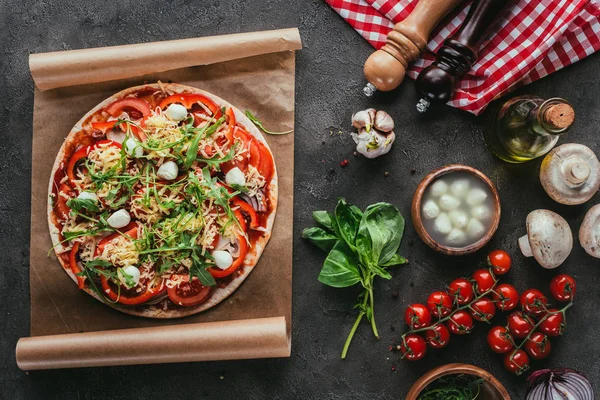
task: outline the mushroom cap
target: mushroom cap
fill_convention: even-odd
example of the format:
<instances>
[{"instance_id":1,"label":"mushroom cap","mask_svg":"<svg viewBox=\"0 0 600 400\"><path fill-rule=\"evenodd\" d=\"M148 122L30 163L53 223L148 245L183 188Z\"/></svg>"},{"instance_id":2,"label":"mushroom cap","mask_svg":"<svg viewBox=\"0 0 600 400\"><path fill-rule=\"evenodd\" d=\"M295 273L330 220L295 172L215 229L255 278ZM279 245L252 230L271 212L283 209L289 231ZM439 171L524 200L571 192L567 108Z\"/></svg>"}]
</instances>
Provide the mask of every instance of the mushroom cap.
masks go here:
<instances>
[{"instance_id":1,"label":"mushroom cap","mask_svg":"<svg viewBox=\"0 0 600 400\"><path fill-rule=\"evenodd\" d=\"M579 231L579 241L586 252L593 257L600 258L600 204L597 204L588 211L585 216Z\"/></svg>"},{"instance_id":2,"label":"mushroom cap","mask_svg":"<svg viewBox=\"0 0 600 400\"><path fill-rule=\"evenodd\" d=\"M530 212L526 219L527 234L530 246L534 257L541 266L548 269L552 269L561 265L569 255L573 246L573 239L570 227L566 220L558 214L549 210L540 209Z\"/></svg>"},{"instance_id":3,"label":"mushroom cap","mask_svg":"<svg viewBox=\"0 0 600 400\"><path fill-rule=\"evenodd\" d=\"M585 145L569 143L556 147L543 160L540 172L540 181L547 194L556 202L567 205L576 205L584 203L590 199L600 188L600 163L593 151Z\"/></svg>"}]
</instances>

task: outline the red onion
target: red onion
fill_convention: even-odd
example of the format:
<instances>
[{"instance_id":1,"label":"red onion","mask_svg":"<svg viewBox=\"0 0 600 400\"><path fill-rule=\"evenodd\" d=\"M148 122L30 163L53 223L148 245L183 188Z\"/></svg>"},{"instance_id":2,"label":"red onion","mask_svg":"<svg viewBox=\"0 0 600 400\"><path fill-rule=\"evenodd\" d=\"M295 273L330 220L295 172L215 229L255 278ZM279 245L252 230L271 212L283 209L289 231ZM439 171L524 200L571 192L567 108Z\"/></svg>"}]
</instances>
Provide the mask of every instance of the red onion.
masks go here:
<instances>
[{"instance_id":1,"label":"red onion","mask_svg":"<svg viewBox=\"0 0 600 400\"><path fill-rule=\"evenodd\" d=\"M575 370L564 368L558 368L554 369L549 369L539 370L532 373L528 379L530 386L527 396L527 400L594 400L594 391L589 381L582 375Z\"/></svg>"}]
</instances>

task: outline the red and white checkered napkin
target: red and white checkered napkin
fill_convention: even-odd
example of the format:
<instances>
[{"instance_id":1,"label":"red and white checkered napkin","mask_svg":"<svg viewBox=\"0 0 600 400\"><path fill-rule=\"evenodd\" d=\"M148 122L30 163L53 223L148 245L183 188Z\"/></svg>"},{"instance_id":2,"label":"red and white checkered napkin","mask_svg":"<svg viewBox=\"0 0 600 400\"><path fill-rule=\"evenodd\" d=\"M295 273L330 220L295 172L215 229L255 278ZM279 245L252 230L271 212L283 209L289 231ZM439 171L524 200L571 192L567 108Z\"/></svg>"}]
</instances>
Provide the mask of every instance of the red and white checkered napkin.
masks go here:
<instances>
[{"instance_id":1,"label":"red and white checkered napkin","mask_svg":"<svg viewBox=\"0 0 600 400\"><path fill-rule=\"evenodd\" d=\"M481 113L491 101L511 88L530 83L579 60L600 49L600 0L518 0L498 23L492 34L480 49L479 58L468 75L459 83L454 98L447 104L477 114ZM388 32L392 29L393 25L407 17L414 8L419 0L325 0L336 11L376 48L383 46ZM421 70L435 60L435 54L445 40L456 32L467 15L470 4L461 5L434 31L425 51L420 59L413 63L407 74L414 80Z\"/></svg>"}]
</instances>

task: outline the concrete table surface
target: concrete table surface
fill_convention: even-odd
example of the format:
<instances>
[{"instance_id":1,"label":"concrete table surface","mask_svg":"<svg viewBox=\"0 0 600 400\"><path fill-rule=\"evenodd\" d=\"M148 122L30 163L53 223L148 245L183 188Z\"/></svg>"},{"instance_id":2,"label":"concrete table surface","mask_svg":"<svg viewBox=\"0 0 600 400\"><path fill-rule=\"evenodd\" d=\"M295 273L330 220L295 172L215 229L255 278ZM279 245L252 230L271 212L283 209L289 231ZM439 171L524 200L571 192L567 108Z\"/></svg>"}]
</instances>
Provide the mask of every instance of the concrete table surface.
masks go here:
<instances>
[{"instance_id":1,"label":"concrete table surface","mask_svg":"<svg viewBox=\"0 0 600 400\"><path fill-rule=\"evenodd\" d=\"M599 196L581 207L560 206L548 198L538 182L539 160L522 165L508 165L493 157L484 146L482 134L488 123L489 112L479 117L444 106L424 116L416 115L414 84L408 79L399 90L367 100L362 95L362 65L372 48L323 1L250 0L160 1L156 0L109 2L3 0L0 5L0 94L0 155L0 268L0 399L179 399L196 398L225 399L402 399L414 381L429 369L450 362L468 362L485 368L505 384L514 399L525 398L526 381L504 372L501 359L486 348L487 325L479 323L471 336L453 337L449 347L413 364L400 360L388 349L405 329L401 321L405 307L412 302L424 302L431 291L440 290L454 278L470 274L492 248L504 248L514 256L514 269L505 279L521 290L534 286L548 293L548 282L558 272L570 273L578 279L578 298L568 314L569 325L565 336L554 340L550 358L533 366L573 367L587 374L600 394L599 289L600 261L587 256L576 241L572 255L558 271L547 271L518 254L517 238L525 232L524 223L528 211L545 207L564 215L575 233L587 209L600 200ZM14 349L18 338L29 334L29 226L33 85L28 68L28 54L32 53L261 30L299 26L305 48L297 53L295 216L294 220L293 329L292 357L288 359L259 360L65 370L25 373L16 368ZM301 239L301 230L312 224L311 211L319 209L331 210L340 195L361 207L380 200L394 203L408 220L401 252L411 263L394 270L392 280L376 284L376 314L382 340L375 340L367 324L360 325L346 361L339 357L346 336L353 322L357 289L332 289L315 280L325 255ZM466 163L486 173L498 186L504 210L499 230L488 247L469 257L451 258L436 254L420 241L409 220L411 196L421 178L431 169L450 163ZM574 128L561 141L583 142L599 154L600 55L594 55L518 91L548 97L566 97L578 113ZM369 106L386 109L395 119L397 140L389 156L373 161L352 155L350 114ZM350 161L345 169L338 165L344 158Z\"/></svg>"}]
</instances>

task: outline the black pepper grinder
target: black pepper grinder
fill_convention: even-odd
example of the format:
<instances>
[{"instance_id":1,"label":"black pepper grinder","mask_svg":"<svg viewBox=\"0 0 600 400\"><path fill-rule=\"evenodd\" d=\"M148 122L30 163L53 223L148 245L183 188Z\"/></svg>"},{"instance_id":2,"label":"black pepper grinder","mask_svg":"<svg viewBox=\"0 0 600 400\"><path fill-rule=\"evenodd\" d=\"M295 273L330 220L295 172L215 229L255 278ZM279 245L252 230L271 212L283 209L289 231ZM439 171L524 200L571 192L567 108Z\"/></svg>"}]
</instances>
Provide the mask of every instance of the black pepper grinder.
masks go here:
<instances>
[{"instance_id":1,"label":"black pepper grinder","mask_svg":"<svg viewBox=\"0 0 600 400\"><path fill-rule=\"evenodd\" d=\"M444 103L450 100L454 92L455 83L465 75L476 61L478 56L478 51L482 43L494 26L494 22L498 17L513 1L509 0L474 0L465 20L455 35L444 42L444 46L439 50L435 61L421 72L416 81L416 87L421 97L417 105L417 110L424 113L432 102Z\"/></svg>"}]
</instances>

